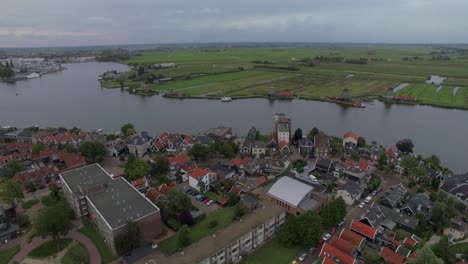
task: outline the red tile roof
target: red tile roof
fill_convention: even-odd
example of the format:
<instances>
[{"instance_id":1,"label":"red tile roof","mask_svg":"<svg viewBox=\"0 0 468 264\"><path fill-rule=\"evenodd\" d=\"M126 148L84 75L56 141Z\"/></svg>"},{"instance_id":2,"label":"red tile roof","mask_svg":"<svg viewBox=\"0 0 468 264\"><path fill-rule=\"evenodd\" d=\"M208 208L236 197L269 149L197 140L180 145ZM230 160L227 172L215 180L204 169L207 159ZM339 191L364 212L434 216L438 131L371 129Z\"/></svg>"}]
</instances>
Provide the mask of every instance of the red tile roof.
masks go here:
<instances>
[{"instance_id":1,"label":"red tile roof","mask_svg":"<svg viewBox=\"0 0 468 264\"><path fill-rule=\"evenodd\" d=\"M198 180L199 177L202 177L208 174L209 173L211 172L205 169L199 168L198 168L189 173L189 176L196 180Z\"/></svg>"},{"instance_id":2,"label":"red tile roof","mask_svg":"<svg viewBox=\"0 0 468 264\"><path fill-rule=\"evenodd\" d=\"M185 137L184 141L188 144L191 144L193 141L194 140L192 136L189 136Z\"/></svg>"},{"instance_id":3,"label":"red tile roof","mask_svg":"<svg viewBox=\"0 0 468 264\"><path fill-rule=\"evenodd\" d=\"M187 157L183 154L182 153L174 157L170 157L168 158L169 164L176 164L181 165L185 163L186 163L187 159Z\"/></svg>"},{"instance_id":4,"label":"red tile roof","mask_svg":"<svg viewBox=\"0 0 468 264\"><path fill-rule=\"evenodd\" d=\"M380 253L381 257L388 263L393 264L402 264L404 261L404 257L397 253L393 251L386 247L382 247Z\"/></svg>"},{"instance_id":5,"label":"red tile roof","mask_svg":"<svg viewBox=\"0 0 468 264\"><path fill-rule=\"evenodd\" d=\"M272 141L276 143L276 137L275 133L274 133L270 135L268 141L268 143L272 142Z\"/></svg>"},{"instance_id":6,"label":"red tile roof","mask_svg":"<svg viewBox=\"0 0 468 264\"><path fill-rule=\"evenodd\" d=\"M333 237L331 241L330 240L330 245L331 245L345 253L351 255L353 255L356 249L356 247L350 242L343 239L337 237Z\"/></svg>"},{"instance_id":7,"label":"red tile roof","mask_svg":"<svg viewBox=\"0 0 468 264\"><path fill-rule=\"evenodd\" d=\"M232 187L229 192L235 194L235 195L239 195L241 191L241 190L242 189L237 186L232 186Z\"/></svg>"},{"instance_id":8,"label":"red tile roof","mask_svg":"<svg viewBox=\"0 0 468 264\"><path fill-rule=\"evenodd\" d=\"M146 177L144 177L134 180L131 182L133 186L137 189L144 187L148 184L147 183Z\"/></svg>"},{"instance_id":9,"label":"red tile roof","mask_svg":"<svg viewBox=\"0 0 468 264\"><path fill-rule=\"evenodd\" d=\"M340 234L340 238L350 242L351 243L355 246L359 248L365 240L365 238L358 234L344 227Z\"/></svg>"},{"instance_id":10,"label":"red tile roof","mask_svg":"<svg viewBox=\"0 0 468 264\"><path fill-rule=\"evenodd\" d=\"M159 187L159 192L162 194L167 194L173 187L173 185L168 185L164 184Z\"/></svg>"},{"instance_id":11,"label":"red tile roof","mask_svg":"<svg viewBox=\"0 0 468 264\"><path fill-rule=\"evenodd\" d=\"M361 159L358 164L360 170L364 172L367 172L371 166L371 162L367 160Z\"/></svg>"},{"instance_id":12,"label":"red tile roof","mask_svg":"<svg viewBox=\"0 0 468 264\"><path fill-rule=\"evenodd\" d=\"M377 229L371 227L367 225L356 220L352 220L350 228L351 230L356 232L369 238L374 239L376 239L375 238L377 234Z\"/></svg>"},{"instance_id":13,"label":"red tile roof","mask_svg":"<svg viewBox=\"0 0 468 264\"><path fill-rule=\"evenodd\" d=\"M343 137L343 139L351 138L357 141L358 140L358 136L354 133L350 131L350 132L345 133Z\"/></svg>"},{"instance_id":14,"label":"red tile roof","mask_svg":"<svg viewBox=\"0 0 468 264\"><path fill-rule=\"evenodd\" d=\"M396 155L395 151L391 148L390 147L387 151L387 155L391 158L396 158L397 155Z\"/></svg>"},{"instance_id":15,"label":"red tile roof","mask_svg":"<svg viewBox=\"0 0 468 264\"><path fill-rule=\"evenodd\" d=\"M195 162L189 162L185 163L182 167L181 165L181 170L185 171L186 172L190 172L196 169L197 167L197 166Z\"/></svg>"},{"instance_id":16,"label":"red tile roof","mask_svg":"<svg viewBox=\"0 0 468 264\"><path fill-rule=\"evenodd\" d=\"M280 151L284 150L282 149L288 148L289 150L288 143L286 141L282 140L283 141L280 141L278 146Z\"/></svg>"},{"instance_id":17,"label":"red tile roof","mask_svg":"<svg viewBox=\"0 0 468 264\"><path fill-rule=\"evenodd\" d=\"M346 161L345 159L344 165L346 168L347 169L354 168L355 166L355 161L348 159Z\"/></svg>"},{"instance_id":18,"label":"red tile roof","mask_svg":"<svg viewBox=\"0 0 468 264\"><path fill-rule=\"evenodd\" d=\"M264 176L259 176L261 177L257 177L256 180L256 186L260 186L266 183L267 182L267 178Z\"/></svg>"},{"instance_id":19,"label":"red tile roof","mask_svg":"<svg viewBox=\"0 0 468 264\"><path fill-rule=\"evenodd\" d=\"M233 165L239 168L243 167L243 166L247 165L247 164L250 160L251 159L247 157L243 159L237 159L239 158L233 159L232 160L231 158L230 163Z\"/></svg>"},{"instance_id":20,"label":"red tile roof","mask_svg":"<svg viewBox=\"0 0 468 264\"><path fill-rule=\"evenodd\" d=\"M327 257L324 257L321 263L324 264L336 264L338 263L333 260Z\"/></svg>"},{"instance_id":21,"label":"red tile roof","mask_svg":"<svg viewBox=\"0 0 468 264\"><path fill-rule=\"evenodd\" d=\"M413 246L415 246L419 243L410 237L408 237L404 239L402 243L405 244Z\"/></svg>"},{"instance_id":22,"label":"red tile roof","mask_svg":"<svg viewBox=\"0 0 468 264\"><path fill-rule=\"evenodd\" d=\"M322 248L319 255L320 258L327 257L333 259L337 258L338 259L347 264L351 264L355 263L355 259L351 256L341 251L334 247L329 244L325 243Z\"/></svg>"},{"instance_id":23,"label":"red tile roof","mask_svg":"<svg viewBox=\"0 0 468 264\"><path fill-rule=\"evenodd\" d=\"M152 187L150 188L149 188L146 194L147 198L153 202L155 202L156 201L158 197L162 195L158 190Z\"/></svg>"},{"instance_id":24,"label":"red tile roof","mask_svg":"<svg viewBox=\"0 0 468 264\"><path fill-rule=\"evenodd\" d=\"M46 177L47 175L56 173L59 171L55 168L49 167L41 167L43 168L23 171L15 174L12 179L17 182L24 183L28 181L29 180L33 180L38 177Z\"/></svg>"}]
</instances>

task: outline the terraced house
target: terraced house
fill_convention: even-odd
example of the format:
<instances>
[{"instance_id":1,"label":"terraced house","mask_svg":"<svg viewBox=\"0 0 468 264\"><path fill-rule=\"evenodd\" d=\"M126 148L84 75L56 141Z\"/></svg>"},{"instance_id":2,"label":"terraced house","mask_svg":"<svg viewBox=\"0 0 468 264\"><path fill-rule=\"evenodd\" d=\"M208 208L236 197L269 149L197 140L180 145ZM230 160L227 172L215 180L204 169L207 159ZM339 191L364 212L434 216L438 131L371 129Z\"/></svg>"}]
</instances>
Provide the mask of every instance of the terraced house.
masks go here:
<instances>
[{"instance_id":1,"label":"terraced house","mask_svg":"<svg viewBox=\"0 0 468 264\"><path fill-rule=\"evenodd\" d=\"M89 217L96 225L111 248L114 249L114 241L115 237L126 232L128 223L133 222L139 226L144 241L150 242L161 233L161 225L160 210L133 186L121 177L114 179L98 164L94 164L60 174L60 178L64 186L63 187L65 197L72 208L79 217Z\"/></svg>"}]
</instances>

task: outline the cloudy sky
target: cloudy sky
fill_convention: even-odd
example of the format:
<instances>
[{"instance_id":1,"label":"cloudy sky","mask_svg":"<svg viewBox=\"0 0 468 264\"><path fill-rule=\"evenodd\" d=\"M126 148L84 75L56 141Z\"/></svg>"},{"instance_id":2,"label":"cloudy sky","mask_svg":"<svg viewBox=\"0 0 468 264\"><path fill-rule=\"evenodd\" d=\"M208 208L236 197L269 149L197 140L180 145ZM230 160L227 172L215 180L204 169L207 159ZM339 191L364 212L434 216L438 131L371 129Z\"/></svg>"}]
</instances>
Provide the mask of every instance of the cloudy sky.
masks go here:
<instances>
[{"instance_id":1,"label":"cloudy sky","mask_svg":"<svg viewBox=\"0 0 468 264\"><path fill-rule=\"evenodd\" d=\"M274 0L102 0L1 0L0 25L0 47L61 46L150 43L205 42L259 42L266 41L289 42L345 42L436 43L468 42L468 0Z\"/></svg>"}]
</instances>

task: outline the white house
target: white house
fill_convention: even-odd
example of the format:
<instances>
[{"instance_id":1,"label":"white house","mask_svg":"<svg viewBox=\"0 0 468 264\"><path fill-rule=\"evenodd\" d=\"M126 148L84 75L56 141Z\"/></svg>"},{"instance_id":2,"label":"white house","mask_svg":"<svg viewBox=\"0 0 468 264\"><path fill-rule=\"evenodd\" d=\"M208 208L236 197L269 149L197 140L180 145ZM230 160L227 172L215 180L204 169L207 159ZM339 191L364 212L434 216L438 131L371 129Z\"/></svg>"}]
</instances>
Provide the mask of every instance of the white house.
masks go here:
<instances>
[{"instance_id":1,"label":"white house","mask_svg":"<svg viewBox=\"0 0 468 264\"><path fill-rule=\"evenodd\" d=\"M214 183L217 180L216 173L205 169L199 168L197 168L189 173L189 186L199 191L206 191L208 190L210 185ZM200 190L199 185L199 181L203 182L205 186L205 190Z\"/></svg>"},{"instance_id":2,"label":"white house","mask_svg":"<svg viewBox=\"0 0 468 264\"><path fill-rule=\"evenodd\" d=\"M133 154L138 157L143 157L146 153L150 151L151 146L151 142L149 138L145 136L141 135L134 135L124 140L127 145L129 153Z\"/></svg>"},{"instance_id":3,"label":"white house","mask_svg":"<svg viewBox=\"0 0 468 264\"><path fill-rule=\"evenodd\" d=\"M344 200L347 205L354 205L360 198L362 193L362 189L360 185L357 183L353 181L348 181L348 182L339 187L336 193L336 198L340 197Z\"/></svg>"},{"instance_id":4,"label":"white house","mask_svg":"<svg viewBox=\"0 0 468 264\"><path fill-rule=\"evenodd\" d=\"M358 143L358 136L352 132L347 132L343 137L343 147L344 147L348 144L350 144L356 147Z\"/></svg>"},{"instance_id":5,"label":"white house","mask_svg":"<svg viewBox=\"0 0 468 264\"><path fill-rule=\"evenodd\" d=\"M266 155L267 147L265 142L261 141L254 141L252 145L252 156L256 157L260 157L261 154Z\"/></svg>"}]
</instances>

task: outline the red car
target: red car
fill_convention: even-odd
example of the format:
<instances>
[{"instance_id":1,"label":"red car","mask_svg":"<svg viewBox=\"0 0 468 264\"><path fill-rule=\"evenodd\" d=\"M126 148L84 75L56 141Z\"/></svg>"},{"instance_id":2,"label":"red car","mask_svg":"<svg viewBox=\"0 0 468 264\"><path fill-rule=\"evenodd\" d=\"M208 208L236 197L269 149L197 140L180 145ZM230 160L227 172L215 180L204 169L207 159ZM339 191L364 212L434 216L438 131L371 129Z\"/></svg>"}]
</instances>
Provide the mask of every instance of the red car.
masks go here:
<instances>
[{"instance_id":1,"label":"red car","mask_svg":"<svg viewBox=\"0 0 468 264\"><path fill-rule=\"evenodd\" d=\"M333 228L328 232L332 235L335 234L337 230L337 228L335 227Z\"/></svg>"},{"instance_id":2,"label":"red car","mask_svg":"<svg viewBox=\"0 0 468 264\"><path fill-rule=\"evenodd\" d=\"M316 243L315 247L317 248L321 248L322 246L325 242L325 240L321 239L320 241Z\"/></svg>"},{"instance_id":3,"label":"red car","mask_svg":"<svg viewBox=\"0 0 468 264\"><path fill-rule=\"evenodd\" d=\"M207 198L202 201L202 202L206 204L206 203L210 201L211 200Z\"/></svg>"}]
</instances>

